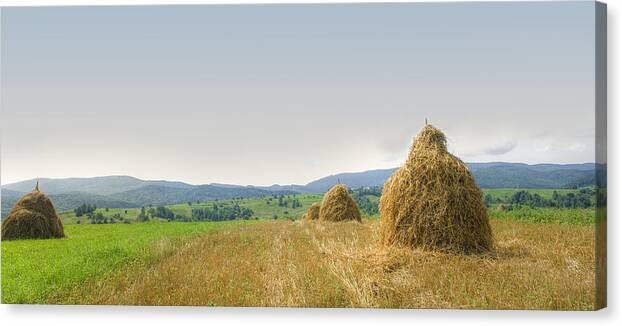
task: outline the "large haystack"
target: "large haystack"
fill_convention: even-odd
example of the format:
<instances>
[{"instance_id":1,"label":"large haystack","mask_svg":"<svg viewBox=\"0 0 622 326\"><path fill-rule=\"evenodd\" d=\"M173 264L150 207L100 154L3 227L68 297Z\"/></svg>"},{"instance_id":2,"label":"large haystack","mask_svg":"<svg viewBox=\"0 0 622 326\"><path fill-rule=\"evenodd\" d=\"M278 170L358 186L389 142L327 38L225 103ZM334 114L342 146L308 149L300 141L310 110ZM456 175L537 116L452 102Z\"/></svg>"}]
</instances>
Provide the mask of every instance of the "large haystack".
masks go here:
<instances>
[{"instance_id":1,"label":"large haystack","mask_svg":"<svg viewBox=\"0 0 622 326\"><path fill-rule=\"evenodd\" d=\"M2 240L31 239L59 238L64 237L64 230L60 219L57 215L53 205L48 197L37 189L25 195L19 200L3 222L1 234Z\"/></svg>"},{"instance_id":2,"label":"large haystack","mask_svg":"<svg viewBox=\"0 0 622 326\"><path fill-rule=\"evenodd\" d=\"M406 163L400 168L386 181L380 201L380 240L383 245L392 245L470 253L486 252L492 248L492 236L486 208L482 198L482 194L468 168L461 160L447 152L445 135L439 129L427 124L420 132L415 139Z\"/></svg>"},{"instance_id":3,"label":"large haystack","mask_svg":"<svg viewBox=\"0 0 622 326\"><path fill-rule=\"evenodd\" d=\"M317 220L319 219L320 205L319 203L313 203L303 217L303 220L308 221Z\"/></svg>"},{"instance_id":4,"label":"large haystack","mask_svg":"<svg viewBox=\"0 0 622 326\"><path fill-rule=\"evenodd\" d=\"M348 192L347 188L342 184L338 184L333 187L324 195L319 213L319 221L330 221L334 222L354 220L361 222L361 216L357 205Z\"/></svg>"}]
</instances>

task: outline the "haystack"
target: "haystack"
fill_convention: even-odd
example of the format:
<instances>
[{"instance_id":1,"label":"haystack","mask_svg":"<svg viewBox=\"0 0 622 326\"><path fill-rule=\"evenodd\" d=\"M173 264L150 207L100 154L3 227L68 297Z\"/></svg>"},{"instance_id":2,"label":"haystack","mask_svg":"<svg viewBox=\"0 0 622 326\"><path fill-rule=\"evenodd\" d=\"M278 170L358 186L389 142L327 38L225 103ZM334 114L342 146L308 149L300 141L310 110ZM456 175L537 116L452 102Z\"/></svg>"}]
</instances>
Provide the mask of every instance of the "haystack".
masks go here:
<instances>
[{"instance_id":1,"label":"haystack","mask_svg":"<svg viewBox=\"0 0 622 326\"><path fill-rule=\"evenodd\" d=\"M53 205L49 198L39 190L37 185L35 190L25 195L19 200L3 222L1 234L2 240L29 239L35 239L58 238L64 237L64 231L62 223L60 219L57 215Z\"/></svg>"},{"instance_id":2,"label":"haystack","mask_svg":"<svg viewBox=\"0 0 622 326\"><path fill-rule=\"evenodd\" d=\"M319 221L331 221L333 222L355 220L361 222L361 216L357 205L348 192L347 188L342 184L337 184L328 191L324 196L320 207L319 216Z\"/></svg>"},{"instance_id":3,"label":"haystack","mask_svg":"<svg viewBox=\"0 0 622 326\"><path fill-rule=\"evenodd\" d=\"M317 220L319 219L320 205L319 203L313 203L303 217L303 220L308 221Z\"/></svg>"},{"instance_id":4,"label":"haystack","mask_svg":"<svg viewBox=\"0 0 622 326\"><path fill-rule=\"evenodd\" d=\"M492 236L486 208L482 198L482 194L467 166L459 159L447 151L445 134L431 125L426 125L419 133L415 139L406 162L386 181L380 201L380 240L383 245L392 245L468 253L479 253L492 249Z\"/></svg>"}]
</instances>

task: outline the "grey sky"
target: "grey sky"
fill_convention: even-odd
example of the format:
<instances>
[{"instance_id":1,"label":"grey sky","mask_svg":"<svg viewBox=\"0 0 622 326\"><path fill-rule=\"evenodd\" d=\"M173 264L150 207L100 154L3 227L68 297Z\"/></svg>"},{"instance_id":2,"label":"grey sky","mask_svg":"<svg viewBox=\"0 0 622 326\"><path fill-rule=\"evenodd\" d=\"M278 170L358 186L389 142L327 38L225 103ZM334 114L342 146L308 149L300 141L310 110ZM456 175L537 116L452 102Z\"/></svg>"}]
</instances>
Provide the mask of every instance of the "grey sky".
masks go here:
<instances>
[{"instance_id":1,"label":"grey sky","mask_svg":"<svg viewBox=\"0 0 622 326\"><path fill-rule=\"evenodd\" d=\"M408 146L426 118L447 133L450 150L466 161L504 161L534 163L563 163L592 162L594 157L594 2L554 2L550 3L481 3L189 6L15 8L2 9L2 63L1 159L2 184L35 177L59 177L125 174L147 179L165 179L199 183L221 182L243 184L304 183L329 174L397 166L404 160Z\"/></svg>"}]
</instances>

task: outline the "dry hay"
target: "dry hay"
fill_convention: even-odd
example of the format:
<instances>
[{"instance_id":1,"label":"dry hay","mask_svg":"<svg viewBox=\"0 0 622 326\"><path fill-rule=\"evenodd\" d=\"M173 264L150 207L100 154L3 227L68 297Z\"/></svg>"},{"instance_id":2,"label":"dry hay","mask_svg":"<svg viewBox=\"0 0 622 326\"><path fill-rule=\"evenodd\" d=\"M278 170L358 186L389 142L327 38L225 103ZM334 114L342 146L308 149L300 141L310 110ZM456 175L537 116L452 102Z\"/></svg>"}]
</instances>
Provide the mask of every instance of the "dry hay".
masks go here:
<instances>
[{"instance_id":1,"label":"dry hay","mask_svg":"<svg viewBox=\"0 0 622 326\"><path fill-rule=\"evenodd\" d=\"M35 190L23 196L15 205L2 224L2 240L31 239L61 238L64 237L64 231L62 223L56 212L52 203L46 195L39 191L37 186Z\"/></svg>"},{"instance_id":2,"label":"dry hay","mask_svg":"<svg viewBox=\"0 0 622 326\"><path fill-rule=\"evenodd\" d=\"M318 220L319 219L320 209L320 204L318 203L313 203L303 217L303 220L308 221L314 220Z\"/></svg>"},{"instance_id":3,"label":"dry hay","mask_svg":"<svg viewBox=\"0 0 622 326\"><path fill-rule=\"evenodd\" d=\"M482 198L482 194L467 166L458 158L447 152L445 135L439 129L427 124L419 133L415 139L406 162L386 181L380 201L381 224L380 229L380 243L385 246L400 246L467 253L480 253L492 250L492 236L486 208Z\"/></svg>"},{"instance_id":4,"label":"dry hay","mask_svg":"<svg viewBox=\"0 0 622 326\"><path fill-rule=\"evenodd\" d=\"M361 216L357 205L348 192L347 188L342 184L337 184L330 189L324 196L320 207L319 216L319 221L329 221L333 222L354 220L361 222Z\"/></svg>"}]
</instances>

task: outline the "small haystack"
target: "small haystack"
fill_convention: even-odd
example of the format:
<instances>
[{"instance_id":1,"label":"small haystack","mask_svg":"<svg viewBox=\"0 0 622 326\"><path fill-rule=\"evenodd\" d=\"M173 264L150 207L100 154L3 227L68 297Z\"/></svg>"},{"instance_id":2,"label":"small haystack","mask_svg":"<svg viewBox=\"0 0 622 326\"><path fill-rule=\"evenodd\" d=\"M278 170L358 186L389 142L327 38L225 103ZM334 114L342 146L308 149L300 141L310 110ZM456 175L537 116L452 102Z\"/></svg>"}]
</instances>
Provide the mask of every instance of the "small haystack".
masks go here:
<instances>
[{"instance_id":1,"label":"small haystack","mask_svg":"<svg viewBox=\"0 0 622 326\"><path fill-rule=\"evenodd\" d=\"M482 198L482 194L467 166L458 158L447 152L445 135L438 129L427 124L418 134L412 146L406 163L400 168L386 181L380 201L380 240L383 245L392 245L442 250L467 253L479 253L492 250L492 236L486 208Z\"/></svg>"},{"instance_id":2,"label":"small haystack","mask_svg":"<svg viewBox=\"0 0 622 326\"><path fill-rule=\"evenodd\" d=\"M320 204L318 203L313 203L303 217L303 220L308 221L317 220L319 219L320 209Z\"/></svg>"},{"instance_id":3,"label":"small haystack","mask_svg":"<svg viewBox=\"0 0 622 326\"><path fill-rule=\"evenodd\" d=\"M329 221L333 222L355 220L361 222L361 216L357 205L348 192L347 188L342 184L339 183L333 187L324 195L319 213L319 221Z\"/></svg>"},{"instance_id":4,"label":"small haystack","mask_svg":"<svg viewBox=\"0 0 622 326\"><path fill-rule=\"evenodd\" d=\"M62 223L60 219L57 215L53 205L49 198L39 190L38 185L33 191L23 196L15 205L2 224L1 236L3 240L28 239L35 239L58 238L64 237L64 231Z\"/></svg>"}]
</instances>

